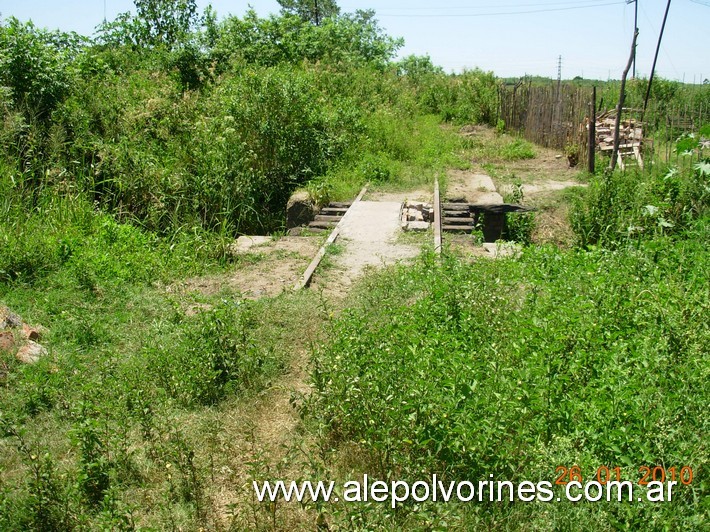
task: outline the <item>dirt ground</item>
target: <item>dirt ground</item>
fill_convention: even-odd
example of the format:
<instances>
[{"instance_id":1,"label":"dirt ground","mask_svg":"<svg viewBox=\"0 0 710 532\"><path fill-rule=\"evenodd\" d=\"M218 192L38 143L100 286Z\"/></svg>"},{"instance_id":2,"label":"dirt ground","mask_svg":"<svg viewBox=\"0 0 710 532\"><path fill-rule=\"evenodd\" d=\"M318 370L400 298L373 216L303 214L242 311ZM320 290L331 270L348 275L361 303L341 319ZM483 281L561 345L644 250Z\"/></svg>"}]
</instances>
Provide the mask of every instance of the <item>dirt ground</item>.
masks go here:
<instances>
[{"instance_id":1,"label":"dirt ground","mask_svg":"<svg viewBox=\"0 0 710 532\"><path fill-rule=\"evenodd\" d=\"M580 168L570 168L566 158L560 152L535 145L535 158L510 161L501 160L494 157L484 160L476 156L475 149L470 158L470 168L466 170L452 169L447 172L447 199L465 195L467 201L475 203L485 203L496 194L503 200L510 201L510 197L517 185L521 186L523 194L522 204L536 208L536 227L533 233L533 242L539 244L551 243L560 246L568 246L574 241L569 222L569 208L565 196L573 187L586 187ZM489 145L497 135L492 128L481 126L468 126L461 129L461 134ZM468 247L465 238L448 237L458 247ZM466 250L465 253L476 255L475 251Z\"/></svg>"},{"instance_id":2,"label":"dirt ground","mask_svg":"<svg viewBox=\"0 0 710 532\"><path fill-rule=\"evenodd\" d=\"M262 297L273 297L293 287L301 276L322 243L322 238L318 235L311 236L289 236L273 239L241 249L235 247L236 267L230 274L190 278L179 284L169 287L170 292L184 294L196 293L206 296L213 296L225 291L238 293L246 299L254 299Z\"/></svg>"},{"instance_id":3,"label":"dirt ground","mask_svg":"<svg viewBox=\"0 0 710 532\"><path fill-rule=\"evenodd\" d=\"M463 200L473 203L497 203L508 199L517 183L522 186L523 204L536 207L536 228L532 238L537 243L552 243L562 246L570 245L573 236L568 221L568 205L563 196L569 188L587 186L579 178L579 169L569 168L567 161L560 153L536 146L536 158L516 161L478 160L474 151L470 157L470 169L449 169L444 198ZM419 252L415 247L396 241L399 230L397 206L406 200L431 202L434 190L419 188L411 191L367 193L360 208L365 210L346 225L337 243L338 254L327 255L314 277L312 287L330 296L342 298L348 293L350 287L367 269L411 258ZM224 292L236 292L246 299L273 297L292 288L299 279L324 240L323 235L277 237L254 237L253 241L243 237L233 246L237 265L230 274L193 278L168 288L172 293L214 296ZM476 247L468 235L445 235L445 241L450 242L453 248L472 257L490 255L482 248ZM490 143L496 134L493 129L481 126L469 126L461 129L461 135L479 139L483 143ZM192 303L188 312L199 312L204 304Z\"/></svg>"}]
</instances>

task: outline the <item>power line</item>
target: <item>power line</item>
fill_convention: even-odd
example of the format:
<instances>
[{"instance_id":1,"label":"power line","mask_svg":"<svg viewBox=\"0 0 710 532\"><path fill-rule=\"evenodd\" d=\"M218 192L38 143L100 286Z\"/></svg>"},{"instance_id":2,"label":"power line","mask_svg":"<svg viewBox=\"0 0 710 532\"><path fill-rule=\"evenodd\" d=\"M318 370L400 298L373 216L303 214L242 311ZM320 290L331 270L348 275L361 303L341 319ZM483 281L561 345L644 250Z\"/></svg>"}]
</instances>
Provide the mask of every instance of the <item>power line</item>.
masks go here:
<instances>
[{"instance_id":1,"label":"power line","mask_svg":"<svg viewBox=\"0 0 710 532\"><path fill-rule=\"evenodd\" d=\"M472 13L450 14L398 14L394 13L390 14L383 13L378 11L378 17L399 17L414 18L455 17L459 18L464 17L476 17L497 16L514 15L566 11L597 7L601 7L613 5L625 4L625 0L619 1L585 5L580 5L565 7L519 11L494 12L486 13Z\"/></svg>"},{"instance_id":2,"label":"power line","mask_svg":"<svg viewBox=\"0 0 710 532\"><path fill-rule=\"evenodd\" d=\"M414 11L434 11L465 10L470 10L491 9L496 8L501 9L515 9L535 7L549 7L553 6L574 7L594 7L594 5L586 6L580 4L598 4L600 0L582 0L576 2L568 0L560 2L534 3L526 3L502 4L502 3L487 5L444 6L428 7L402 7L390 8L384 7L383 10ZM350 7L343 7L346 9L350 9Z\"/></svg>"},{"instance_id":3,"label":"power line","mask_svg":"<svg viewBox=\"0 0 710 532\"><path fill-rule=\"evenodd\" d=\"M676 77L680 77L680 73L676 67L671 56L668 52L665 46L662 43L660 46L665 58L675 73ZM641 4L641 8L646 19L654 33L658 33L658 29L655 22L652 21L650 17L643 4Z\"/></svg>"}]
</instances>

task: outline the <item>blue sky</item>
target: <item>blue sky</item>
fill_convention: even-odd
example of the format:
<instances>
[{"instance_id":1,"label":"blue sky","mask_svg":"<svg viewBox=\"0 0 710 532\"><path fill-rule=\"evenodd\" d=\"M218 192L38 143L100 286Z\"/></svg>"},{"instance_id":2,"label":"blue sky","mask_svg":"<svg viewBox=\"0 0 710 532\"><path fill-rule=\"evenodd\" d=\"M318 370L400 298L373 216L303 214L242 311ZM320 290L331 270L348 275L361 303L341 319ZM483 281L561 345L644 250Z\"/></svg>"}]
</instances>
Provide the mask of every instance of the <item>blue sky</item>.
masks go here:
<instances>
[{"instance_id":1,"label":"blue sky","mask_svg":"<svg viewBox=\"0 0 710 532\"><path fill-rule=\"evenodd\" d=\"M600 79L619 78L627 60L633 30L634 4L621 0L442 0L436 2L417 0L370 0L363 2L340 0L339 4L345 12L369 8L374 9L381 24L390 35L404 38L406 43L399 55L428 54L435 63L450 71L477 67L495 72L498 76L517 76L528 74L557 77L558 56L562 55L562 77L567 79L577 76ZM666 78L697 82L710 77L710 0L673 0L657 65L657 74ZM38 26L90 35L104 17L104 4L109 21L121 12L134 9L132 0L0 0L0 12L3 18L14 16L24 21L31 19ZM637 75L649 74L667 0L638 0L639 39L637 61ZM262 17L279 11L277 0L197 0L201 9L211 2L219 17L230 14L242 16L250 4Z\"/></svg>"}]
</instances>

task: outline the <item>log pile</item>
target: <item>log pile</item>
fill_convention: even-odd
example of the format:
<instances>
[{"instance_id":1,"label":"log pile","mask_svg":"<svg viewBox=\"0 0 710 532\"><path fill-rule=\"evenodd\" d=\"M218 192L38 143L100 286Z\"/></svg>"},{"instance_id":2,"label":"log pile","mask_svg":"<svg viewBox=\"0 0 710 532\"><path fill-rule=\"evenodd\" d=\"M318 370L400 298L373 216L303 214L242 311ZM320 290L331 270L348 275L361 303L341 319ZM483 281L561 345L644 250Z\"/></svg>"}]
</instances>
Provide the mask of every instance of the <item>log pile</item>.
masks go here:
<instances>
[{"instance_id":1,"label":"log pile","mask_svg":"<svg viewBox=\"0 0 710 532\"><path fill-rule=\"evenodd\" d=\"M633 156L636 160L640 168L643 168L643 161L640 152L643 140L643 124L634 118L621 119L619 134L620 140L619 144L618 163L621 169L624 170L623 157L628 156ZM595 142L598 150L610 153L613 151L614 141L614 132L616 117L616 110L613 109L597 115L595 128L596 136ZM629 109L624 109L624 111L632 111Z\"/></svg>"}]
</instances>

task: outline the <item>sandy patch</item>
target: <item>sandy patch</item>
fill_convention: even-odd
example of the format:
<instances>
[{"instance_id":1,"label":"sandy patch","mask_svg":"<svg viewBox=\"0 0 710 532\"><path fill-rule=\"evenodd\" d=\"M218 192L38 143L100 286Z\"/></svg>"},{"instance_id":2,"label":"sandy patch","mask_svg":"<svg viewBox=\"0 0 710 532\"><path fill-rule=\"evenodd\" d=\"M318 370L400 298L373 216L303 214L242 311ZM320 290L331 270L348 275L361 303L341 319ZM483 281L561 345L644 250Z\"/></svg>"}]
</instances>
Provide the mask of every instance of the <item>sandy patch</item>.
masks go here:
<instances>
[{"instance_id":1,"label":"sandy patch","mask_svg":"<svg viewBox=\"0 0 710 532\"><path fill-rule=\"evenodd\" d=\"M274 240L252 239L251 243L242 244L237 266L233 271L220 275L191 278L170 286L167 291L185 294L193 292L208 296L216 295L224 291L233 291L248 299L275 296L286 290L290 290L303 273L320 246L320 239L316 237L301 237L289 236Z\"/></svg>"},{"instance_id":2,"label":"sandy patch","mask_svg":"<svg viewBox=\"0 0 710 532\"><path fill-rule=\"evenodd\" d=\"M341 281L348 284L360 276L366 268L386 266L403 260L407 260L417 256L420 250L413 246L397 243L396 238L401 231L400 222L400 208L404 198L401 194L396 201L361 201L353 205L341 224L339 243L345 246L344 252L335 257L334 263L343 273Z\"/></svg>"},{"instance_id":3,"label":"sandy patch","mask_svg":"<svg viewBox=\"0 0 710 532\"><path fill-rule=\"evenodd\" d=\"M463 200L468 203L490 204L491 203L503 203L503 198L497 191L492 178L488 175L471 171L455 170L451 170L448 174L447 188L445 198L451 200Z\"/></svg>"}]
</instances>

